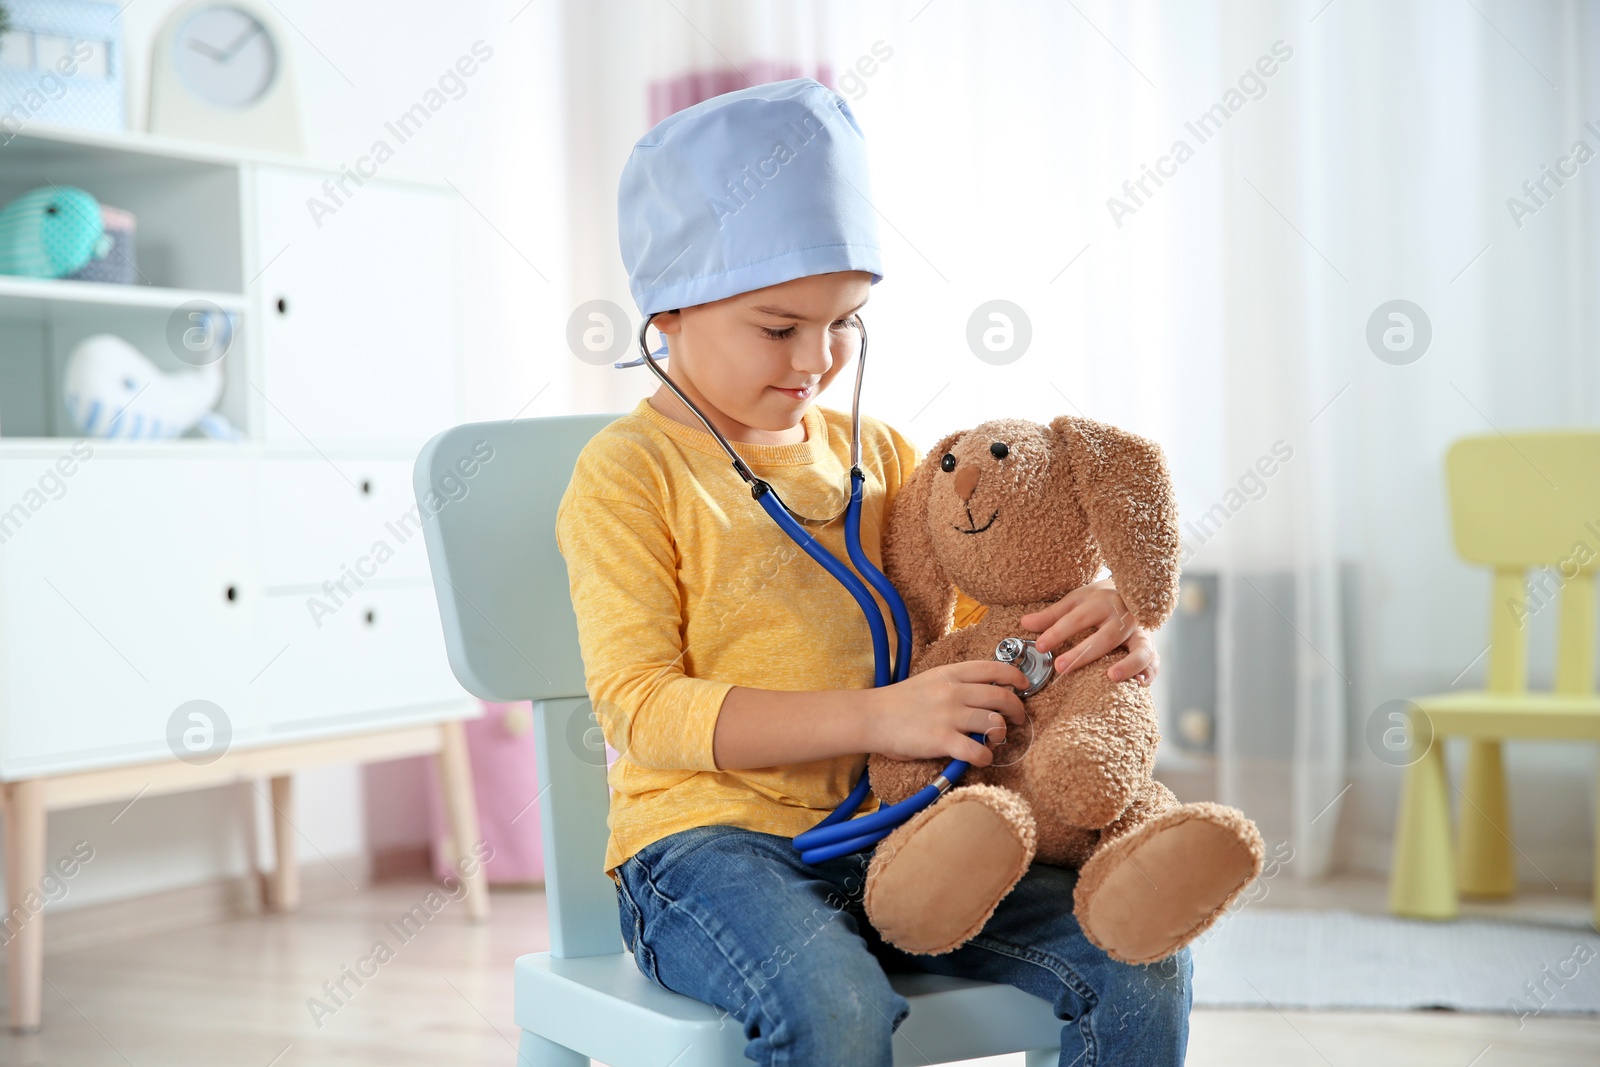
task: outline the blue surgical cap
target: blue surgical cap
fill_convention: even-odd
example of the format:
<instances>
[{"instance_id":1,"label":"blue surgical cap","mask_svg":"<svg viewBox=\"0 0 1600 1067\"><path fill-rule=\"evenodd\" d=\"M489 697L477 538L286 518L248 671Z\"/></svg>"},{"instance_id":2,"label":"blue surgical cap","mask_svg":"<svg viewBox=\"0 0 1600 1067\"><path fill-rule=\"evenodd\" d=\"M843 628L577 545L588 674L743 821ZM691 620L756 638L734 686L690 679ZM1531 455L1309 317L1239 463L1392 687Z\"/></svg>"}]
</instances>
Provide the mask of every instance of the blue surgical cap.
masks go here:
<instances>
[{"instance_id":1,"label":"blue surgical cap","mask_svg":"<svg viewBox=\"0 0 1600 1067\"><path fill-rule=\"evenodd\" d=\"M635 143L619 182L619 240L632 294L643 316L713 301L805 276L849 270L869 271L875 285L883 276L863 135L844 97L809 77L755 86L710 98L665 118ZM642 358L614 365L637 366Z\"/></svg>"}]
</instances>

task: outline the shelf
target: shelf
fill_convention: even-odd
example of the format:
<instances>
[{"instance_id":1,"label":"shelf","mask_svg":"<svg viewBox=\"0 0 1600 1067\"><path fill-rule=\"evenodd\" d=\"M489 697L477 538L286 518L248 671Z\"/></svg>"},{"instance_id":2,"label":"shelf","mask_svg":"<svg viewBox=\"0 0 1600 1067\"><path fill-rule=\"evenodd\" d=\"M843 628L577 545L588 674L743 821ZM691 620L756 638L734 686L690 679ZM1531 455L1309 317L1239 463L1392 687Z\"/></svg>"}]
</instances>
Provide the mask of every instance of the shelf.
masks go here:
<instances>
[{"instance_id":1,"label":"shelf","mask_svg":"<svg viewBox=\"0 0 1600 1067\"><path fill-rule=\"evenodd\" d=\"M151 440L127 440L87 437L77 433L64 436L0 436L0 458L9 459L43 457L53 457L69 450L74 443L81 440L92 446L96 457L109 456L140 459L183 458L242 455L247 452L259 459L263 455L262 442L246 439L235 441L218 440L201 436Z\"/></svg>"},{"instance_id":2,"label":"shelf","mask_svg":"<svg viewBox=\"0 0 1600 1067\"><path fill-rule=\"evenodd\" d=\"M129 170L159 175L187 168L235 168L246 163L337 174L339 161L321 160L303 156L172 137L140 131L110 131L88 130L37 123L14 135L4 146L8 165L33 170L46 169L68 159L88 160ZM449 187L435 175L385 167L380 183L422 186L441 190Z\"/></svg>"},{"instance_id":3,"label":"shelf","mask_svg":"<svg viewBox=\"0 0 1600 1067\"><path fill-rule=\"evenodd\" d=\"M147 308L170 311L190 301L204 300L227 311L240 312L245 311L246 299L242 294L141 285L125 285L0 275L0 315L12 314L20 310L35 315L43 304L88 305L106 307Z\"/></svg>"},{"instance_id":4,"label":"shelf","mask_svg":"<svg viewBox=\"0 0 1600 1067\"><path fill-rule=\"evenodd\" d=\"M388 439L348 440L316 445L265 440L247 437L236 442L199 436L156 440L131 440L84 437L75 433L61 436L0 436L0 458L54 458L78 440L85 440L94 448L96 457L115 457L140 460L155 458L193 458L197 456L234 456L247 454L262 462L293 462L313 460L332 464L334 470L340 470L340 464L357 464L375 461L414 461L421 446Z\"/></svg>"},{"instance_id":5,"label":"shelf","mask_svg":"<svg viewBox=\"0 0 1600 1067\"><path fill-rule=\"evenodd\" d=\"M95 152L139 155L159 159L229 166L244 162L263 162L281 165L317 167L314 162L298 156L152 134L141 131L107 131L82 129L38 123L18 133L6 147L19 149L15 154L21 156L40 155L58 157L64 152Z\"/></svg>"}]
</instances>

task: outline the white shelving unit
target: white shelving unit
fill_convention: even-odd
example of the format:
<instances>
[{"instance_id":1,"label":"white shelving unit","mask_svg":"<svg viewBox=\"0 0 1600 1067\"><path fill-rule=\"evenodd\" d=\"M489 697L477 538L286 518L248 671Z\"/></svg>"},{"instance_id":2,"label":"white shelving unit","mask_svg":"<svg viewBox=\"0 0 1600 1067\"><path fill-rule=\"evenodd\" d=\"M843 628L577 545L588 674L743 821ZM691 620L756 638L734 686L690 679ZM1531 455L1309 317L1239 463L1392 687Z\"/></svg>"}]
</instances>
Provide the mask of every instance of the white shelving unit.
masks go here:
<instances>
[{"instance_id":1,"label":"white shelving unit","mask_svg":"<svg viewBox=\"0 0 1600 1067\"><path fill-rule=\"evenodd\" d=\"M0 275L0 315L11 318L36 314L48 303L75 305L101 305L114 307L170 309L190 301L205 301L217 304L226 311L243 312L246 303L241 294L216 291L186 290L153 286L117 285L94 282L67 282Z\"/></svg>"},{"instance_id":2,"label":"white shelving unit","mask_svg":"<svg viewBox=\"0 0 1600 1067\"><path fill-rule=\"evenodd\" d=\"M0 277L0 799L4 799L9 907L21 905L42 877L44 815L48 809L269 776L279 825L279 861L269 887L275 907L293 908L289 774L307 764L441 752L456 842L471 844L478 835L459 720L479 712L449 671L412 496L412 460L429 436L460 421L461 365L455 261L458 204L448 187L351 175L302 161L153 137L38 129L19 134L0 150L0 204L38 185L77 186L136 216L137 285ZM94 333L118 333L165 370L188 370L167 342L169 319L194 300L231 312L237 324L218 410L242 432L242 440L115 441L80 438L61 401L61 372L74 344ZM177 757L168 724L178 707L197 699L220 707L232 734L227 754L201 767ZM42 932L34 914L8 942L13 1029L39 1025ZM480 875L468 881L475 916L487 907Z\"/></svg>"}]
</instances>

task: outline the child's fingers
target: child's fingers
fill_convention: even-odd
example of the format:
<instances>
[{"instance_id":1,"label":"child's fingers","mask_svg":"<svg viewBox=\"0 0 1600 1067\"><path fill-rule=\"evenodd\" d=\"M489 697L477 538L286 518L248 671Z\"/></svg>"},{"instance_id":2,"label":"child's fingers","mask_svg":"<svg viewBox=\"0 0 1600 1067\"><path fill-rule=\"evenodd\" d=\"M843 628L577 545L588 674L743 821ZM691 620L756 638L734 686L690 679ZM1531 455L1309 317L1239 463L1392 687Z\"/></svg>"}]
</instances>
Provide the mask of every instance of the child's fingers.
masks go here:
<instances>
[{"instance_id":1,"label":"child's fingers","mask_svg":"<svg viewBox=\"0 0 1600 1067\"><path fill-rule=\"evenodd\" d=\"M1083 598L1083 590L1073 590L1060 600L1047 607L1020 617L1020 622L1029 629L1040 630L1048 627L1080 603Z\"/></svg>"},{"instance_id":2,"label":"child's fingers","mask_svg":"<svg viewBox=\"0 0 1600 1067\"><path fill-rule=\"evenodd\" d=\"M1129 654L1108 669L1108 677L1114 681L1129 679L1137 681L1144 686L1153 681L1159 668L1159 660L1153 644L1145 633L1137 633L1125 643Z\"/></svg>"},{"instance_id":3,"label":"child's fingers","mask_svg":"<svg viewBox=\"0 0 1600 1067\"><path fill-rule=\"evenodd\" d=\"M1043 629L1035 639L1035 645L1041 651L1049 652L1058 651L1063 642L1075 631L1068 629L1058 621ZM1071 618L1073 614L1069 612L1064 618Z\"/></svg>"},{"instance_id":4,"label":"child's fingers","mask_svg":"<svg viewBox=\"0 0 1600 1067\"><path fill-rule=\"evenodd\" d=\"M1104 612L1097 610L1093 602L1085 601L1080 603L1063 615L1040 634L1035 643L1037 647L1044 651L1053 651L1074 634L1086 629L1099 627L1108 617Z\"/></svg>"},{"instance_id":5,"label":"child's fingers","mask_svg":"<svg viewBox=\"0 0 1600 1067\"><path fill-rule=\"evenodd\" d=\"M994 757L991 750L985 745L975 741L963 734L956 742L950 753L952 758L963 760L975 767L987 767Z\"/></svg>"},{"instance_id":6,"label":"child's fingers","mask_svg":"<svg viewBox=\"0 0 1600 1067\"><path fill-rule=\"evenodd\" d=\"M1123 637L1108 626L1098 630L1084 641L1056 657L1054 664L1056 670L1061 673L1069 672L1084 664L1092 662L1107 654L1121 644Z\"/></svg>"},{"instance_id":7,"label":"child's fingers","mask_svg":"<svg viewBox=\"0 0 1600 1067\"><path fill-rule=\"evenodd\" d=\"M1097 613L1092 602L1083 598L1072 598L1072 593L1067 593L1067 597L1040 611L1020 617L1019 621L1029 629L1040 632L1033 642L1043 651L1053 651L1078 631L1096 627L1107 619L1104 613Z\"/></svg>"}]
</instances>

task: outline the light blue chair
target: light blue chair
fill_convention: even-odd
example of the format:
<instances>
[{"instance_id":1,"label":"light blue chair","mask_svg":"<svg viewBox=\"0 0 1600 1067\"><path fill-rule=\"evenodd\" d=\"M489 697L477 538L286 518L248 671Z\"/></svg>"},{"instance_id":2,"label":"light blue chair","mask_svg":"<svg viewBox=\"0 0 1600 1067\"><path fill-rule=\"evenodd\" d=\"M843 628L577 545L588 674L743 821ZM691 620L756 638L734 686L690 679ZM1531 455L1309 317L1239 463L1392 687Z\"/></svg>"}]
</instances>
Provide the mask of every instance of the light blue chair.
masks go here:
<instances>
[{"instance_id":1,"label":"light blue chair","mask_svg":"<svg viewBox=\"0 0 1600 1067\"><path fill-rule=\"evenodd\" d=\"M592 1058L612 1067L728 1067L745 1063L743 1027L710 1005L663 990L644 977L622 943L614 885L603 873L608 801L604 747L588 701L566 571L555 541L556 508L584 444L617 415L597 415L468 424L440 433L423 448L415 465L414 486L425 515L443 501L424 529L450 664L464 688L487 701L533 700L551 951L524 955L515 964L515 1022L522 1029L518 1063L524 1067L586 1067ZM1027 1051L1027 1067L1056 1067L1061 1024L1048 1002L1009 986L926 974L894 974L891 983L913 1006L894 1037L896 1065L943 1063ZM766 521L752 505L750 521Z\"/></svg>"}]
</instances>

